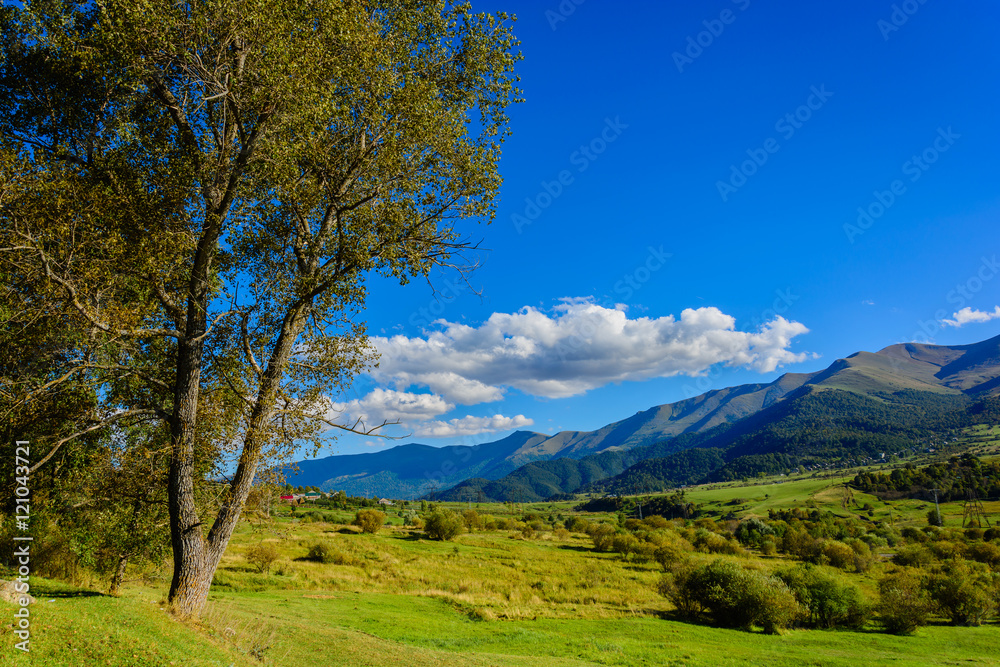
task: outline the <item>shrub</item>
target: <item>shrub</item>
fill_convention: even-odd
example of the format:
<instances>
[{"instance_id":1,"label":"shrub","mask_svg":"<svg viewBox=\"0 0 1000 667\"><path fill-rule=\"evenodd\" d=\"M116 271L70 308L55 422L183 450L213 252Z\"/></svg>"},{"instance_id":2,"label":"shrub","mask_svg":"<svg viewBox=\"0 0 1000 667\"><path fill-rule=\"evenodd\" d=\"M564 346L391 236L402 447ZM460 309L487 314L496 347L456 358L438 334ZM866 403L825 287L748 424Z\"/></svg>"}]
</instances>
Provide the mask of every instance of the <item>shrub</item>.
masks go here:
<instances>
[{"instance_id":1,"label":"shrub","mask_svg":"<svg viewBox=\"0 0 1000 667\"><path fill-rule=\"evenodd\" d=\"M462 519L465 527L469 532L482 529L482 525L481 520L477 511L472 509L467 509L462 512Z\"/></svg>"},{"instance_id":2,"label":"shrub","mask_svg":"<svg viewBox=\"0 0 1000 667\"><path fill-rule=\"evenodd\" d=\"M329 563L333 562L335 552L328 543L322 542L317 542L310 546L306 559L310 561L322 563Z\"/></svg>"},{"instance_id":3,"label":"shrub","mask_svg":"<svg viewBox=\"0 0 1000 667\"><path fill-rule=\"evenodd\" d=\"M788 626L801 614L801 610L793 594L784 583L777 578L759 571L746 569L731 561L716 560L700 569L699 586L703 594L703 603L711 612L716 623L723 626L749 629L752 625L760 625L767 634L776 634L780 629Z\"/></svg>"},{"instance_id":4,"label":"shrub","mask_svg":"<svg viewBox=\"0 0 1000 667\"><path fill-rule=\"evenodd\" d=\"M260 572L266 574L270 572L271 565L281 556L278 550L273 544L261 543L250 547L245 556L248 563L253 566Z\"/></svg>"},{"instance_id":5,"label":"shrub","mask_svg":"<svg viewBox=\"0 0 1000 667\"><path fill-rule=\"evenodd\" d=\"M576 516L571 516L565 520L564 525L565 529L571 531L571 532L586 533L590 523L586 520Z\"/></svg>"},{"instance_id":6,"label":"shrub","mask_svg":"<svg viewBox=\"0 0 1000 667\"><path fill-rule=\"evenodd\" d=\"M361 509L357 511L353 524L360 527L364 533L373 534L378 532L385 522L387 516L383 512L371 509Z\"/></svg>"},{"instance_id":7,"label":"shrub","mask_svg":"<svg viewBox=\"0 0 1000 667\"><path fill-rule=\"evenodd\" d=\"M994 611L994 604L991 578L983 565L969 563L959 560L944 566L937 572L928 578L924 586L932 600L941 612L955 625L979 625Z\"/></svg>"},{"instance_id":8,"label":"shrub","mask_svg":"<svg viewBox=\"0 0 1000 667\"><path fill-rule=\"evenodd\" d=\"M980 542L969 545L966 551L967 558L989 565L993 570L1000 569L1000 547L990 542Z\"/></svg>"},{"instance_id":9,"label":"shrub","mask_svg":"<svg viewBox=\"0 0 1000 667\"><path fill-rule=\"evenodd\" d=\"M668 527L670 523L667 519L659 515L651 515L642 520L647 527L654 529L663 529Z\"/></svg>"},{"instance_id":10,"label":"shrub","mask_svg":"<svg viewBox=\"0 0 1000 667\"><path fill-rule=\"evenodd\" d=\"M444 540L451 540L462 532L463 526L463 520L459 515L450 510L436 510L426 520L424 528L425 533L433 539Z\"/></svg>"},{"instance_id":11,"label":"shrub","mask_svg":"<svg viewBox=\"0 0 1000 667\"><path fill-rule=\"evenodd\" d=\"M919 567L930 564L933 560L933 554L925 547L918 545L907 545L909 546L900 547L893 559L896 564L904 566L912 566Z\"/></svg>"},{"instance_id":12,"label":"shrub","mask_svg":"<svg viewBox=\"0 0 1000 667\"><path fill-rule=\"evenodd\" d=\"M651 560L657 547L655 545L648 542L639 541L633 552L632 560L636 563L646 563Z\"/></svg>"},{"instance_id":13,"label":"shrub","mask_svg":"<svg viewBox=\"0 0 1000 667\"><path fill-rule=\"evenodd\" d=\"M789 588L778 578L759 571L744 568L730 561L716 560L709 564L694 568L688 565L677 566L659 582L658 591L670 599L681 613L690 617L709 610L716 624L727 627L749 628L755 625L761 626L766 633L773 634L788 626L801 615L802 610Z\"/></svg>"},{"instance_id":14,"label":"shrub","mask_svg":"<svg viewBox=\"0 0 1000 667\"><path fill-rule=\"evenodd\" d=\"M621 555L624 560L628 560L629 556L635 552L641 542L634 536L630 534L620 534L613 536L611 549L615 552Z\"/></svg>"},{"instance_id":15,"label":"shrub","mask_svg":"<svg viewBox=\"0 0 1000 667\"><path fill-rule=\"evenodd\" d=\"M859 629L867 621L870 614L870 606L862 597L857 587L850 584L841 584L832 576L810 564L804 564L778 573L778 577L788 585L798 601L808 612L809 623L815 627L828 628L845 626Z\"/></svg>"},{"instance_id":16,"label":"shrub","mask_svg":"<svg viewBox=\"0 0 1000 667\"><path fill-rule=\"evenodd\" d=\"M931 608L931 604L919 579L908 571L898 571L884 576L879 582L879 596L878 609L880 620L888 632L895 634L910 634L918 628L926 624Z\"/></svg>"},{"instance_id":17,"label":"shrub","mask_svg":"<svg viewBox=\"0 0 1000 667\"><path fill-rule=\"evenodd\" d=\"M589 530L589 534L593 542L595 550L601 552L607 551L612 547L615 534L615 528L608 524L600 523L602 524L592 524Z\"/></svg>"},{"instance_id":18,"label":"shrub","mask_svg":"<svg viewBox=\"0 0 1000 667\"><path fill-rule=\"evenodd\" d=\"M658 593L668 599L675 607L679 614L685 618L695 619L704 611L703 599L704 593L700 588L700 583L697 578L698 569L688 563L674 565L670 572L664 574L658 583L657 588Z\"/></svg>"},{"instance_id":19,"label":"shrub","mask_svg":"<svg viewBox=\"0 0 1000 667\"><path fill-rule=\"evenodd\" d=\"M822 552L831 566L841 569L855 569L855 551L849 546L842 542L834 540L828 540L823 543L822 548Z\"/></svg>"},{"instance_id":20,"label":"shrub","mask_svg":"<svg viewBox=\"0 0 1000 667\"><path fill-rule=\"evenodd\" d=\"M663 568L665 572L671 568L674 564L683 560L686 556L686 552L691 550L690 544L685 541L679 540L668 540L654 550L653 555L653 559ZM687 545L686 550L683 545Z\"/></svg>"},{"instance_id":21,"label":"shrub","mask_svg":"<svg viewBox=\"0 0 1000 667\"><path fill-rule=\"evenodd\" d=\"M567 540L570 536L570 531L564 528L556 528L553 532L554 537L558 540L563 541Z\"/></svg>"},{"instance_id":22,"label":"shrub","mask_svg":"<svg viewBox=\"0 0 1000 667\"><path fill-rule=\"evenodd\" d=\"M757 547L768 537L774 535L774 529L769 525L757 518L751 517L741 522L735 532L735 537L744 545L753 547Z\"/></svg>"},{"instance_id":23,"label":"shrub","mask_svg":"<svg viewBox=\"0 0 1000 667\"><path fill-rule=\"evenodd\" d=\"M926 515L926 519L929 526L934 526L938 527L943 526L943 520L937 508L935 508L928 511Z\"/></svg>"}]
</instances>

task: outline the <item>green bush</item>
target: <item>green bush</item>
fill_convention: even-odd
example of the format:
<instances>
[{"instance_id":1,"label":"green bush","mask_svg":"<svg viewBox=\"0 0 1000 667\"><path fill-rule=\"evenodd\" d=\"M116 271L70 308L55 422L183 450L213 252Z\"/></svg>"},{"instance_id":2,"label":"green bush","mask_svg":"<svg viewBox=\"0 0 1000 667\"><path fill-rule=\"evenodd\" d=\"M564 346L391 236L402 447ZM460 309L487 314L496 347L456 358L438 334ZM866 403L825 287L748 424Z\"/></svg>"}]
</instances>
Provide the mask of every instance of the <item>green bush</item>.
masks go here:
<instances>
[{"instance_id":1,"label":"green bush","mask_svg":"<svg viewBox=\"0 0 1000 667\"><path fill-rule=\"evenodd\" d=\"M932 552L926 547L919 545L908 545L899 548L893 560L896 564L904 566L922 567L931 563L934 559Z\"/></svg>"},{"instance_id":2,"label":"green bush","mask_svg":"<svg viewBox=\"0 0 1000 667\"><path fill-rule=\"evenodd\" d=\"M613 535L611 549L615 552L621 555L624 560L628 560L630 555L634 553L641 542L633 535L627 534Z\"/></svg>"},{"instance_id":3,"label":"green bush","mask_svg":"<svg viewBox=\"0 0 1000 667\"><path fill-rule=\"evenodd\" d=\"M607 551L612 548L616 531L614 527L609 524L601 523L597 524L592 524L588 529L588 534L590 535L596 551L603 552Z\"/></svg>"},{"instance_id":4,"label":"green bush","mask_svg":"<svg viewBox=\"0 0 1000 667\"><path fill-rule=\"evenodd\" d=\"M462 533L463 527L463 520L461 516L450 510L445 509L443 510L436 510L427 517L424 528L425 533L432 539L443 540L450 540Z\"/></svg>"},{"instance_id":5,"label":"green bush","mask_svg":"<svg viewBox=\"0 0 1000 667\"><path fill-rule=\"evenodd\" d=\"M926 625L932 606L919 578L907 571L897 571L884 576L879 582L879 601L877 607L881 621L887 631L894 634L911 634L919 627Z\"/></svg>"},{"instance_id":6,"label":"green bush","mask_svg":"<svg viewBox=\"0 0 1000 667\"><path fill-rule=\"evenodd\" d=\"M384 524L386 519L386 514L378 510L368 509L359 509L352 524L360 527L364 533L373 534L377 533Z\"/></svg>"},{"instance_id":7,"label":"green bush","mask_svg":"<svg viewBox=\"0 0 1000 667\"><path fill-rule=\"evenodd\" d=\"M967 558L989 565L992 569L996 570L1000 569L1000 546L989 542L979 542L969 545L966 551Z\"/></svg>"},{"instance_id":8,"label":"green bush","mask_svg":"<svg viewBox=\"0 0 1000 667\"><path fill-rule=\"evenodd\" d=\"M670 523L667 519L659 515L651 515L642 520L644 525L653 529L663 529L668 527Z\"/></svg>"},{"instance_id":9,"label":"green bush","mask_svg":"<svg viewBox=\"0 0 1000 667\"><path fill-rule=\"evenodd\" d=\"M669 598L683 615L695 616L706 610L710 612L715 623L721 626L749 629L753 626L760 626L767 634L775 634L796 621L802 614L802 609L789 588L778 578L760 571L745 568L731 561L720 559L696 568L685 566L677 567L660 581L658 591Z\"/></svg>"},{"instance_id":10,"label":"green bush","mask_svg":"<svg viewBox=\"0 0 1000 667\"><path fill-rule=\"evenodd\" d=\"M482 529L482 523L479 515L477 511L470 508L463 511L462 514L462 520L467 531L471 532Z\"/></svg>"},{"instance_id":11,"label":"green bush","mask_svg":"<svg viewBox=\"0 0 1000 667\"><path fill-rule=\"evenodd\" d=\"M361 561L351 556L345 554L335 549L329 544L325 542L317 542L310 546L309 550L305 559L311 561L325 564L346 565L361 565Z\"/></svg>"},{"instance_id":12,"label":"green bush","mask_svg":"<svg viewBox=\"0 0 1000 667\"><path fill-rule=\"evenodd\" d=\"M271 565L280 557L280 553L275 545L271 544L260 543L249 548L246 554L246 560L260 572L266 574L270 572Z\"/></svg>"},{"instance_id":13,"label":"green bush","mask_svg":"<svg viewBox=\"0 0 1000 667\"><path fill-rule=\"evenodd\" d=\"M335 552L329 544L325 542L318 542L311 545L307 554L306 559L310 561L322 563L329 563L333 562Z\"/></svg>"},{"instance_id":14,"label":"green bush","mask_svg":"<svg viewBox=\"0 0 1000 667\"><path fill-rule=\"evenodd\" d=\"M703 600L704 594L700 587L697 577L698 568L688 563L678 563L673 565L670 572L664 573L657 586L657 591L671 602L682 617L693 620L700 616L704 610Z\"/></svg>"},{"instance_id":15,"label":"green bush","mask_svg":"<svg viewBox=\"0 0 1000 667\"><path fill-rule=\"evenodd\" d=\"M752 517L742 521L737 528L735 532L735 538L744 545L756 548L766 539L774 535L774 530L771 526L757 518Z\"/></svg>"},{"instance_id":16,"label":"green bush","mask_svg":"<svg viewBox=\"0 0 1000 667\"><path fill-rule=\"evenodd\" d=\"M781 571L777 575L791 590L800 604L808 611L808 623L815 627L826 628L841 627L860 628L865 624L871 613L870 605L863 598L858 588L850 584L841 584L832 576L810 564L805 564Z\"/></svg>"},{"instance_id":17,"label":"green bush","mask_svg":"<svg viewBox=\"0 0 1000 667\"><path fill-rule=\"evenodd\" d=\"M979 625L993 613L995 607L993 583L988 570L981 564L958 560L941 567L925 581L924 586L935 605L954 625Z\"/></svg>"}]
</instances>

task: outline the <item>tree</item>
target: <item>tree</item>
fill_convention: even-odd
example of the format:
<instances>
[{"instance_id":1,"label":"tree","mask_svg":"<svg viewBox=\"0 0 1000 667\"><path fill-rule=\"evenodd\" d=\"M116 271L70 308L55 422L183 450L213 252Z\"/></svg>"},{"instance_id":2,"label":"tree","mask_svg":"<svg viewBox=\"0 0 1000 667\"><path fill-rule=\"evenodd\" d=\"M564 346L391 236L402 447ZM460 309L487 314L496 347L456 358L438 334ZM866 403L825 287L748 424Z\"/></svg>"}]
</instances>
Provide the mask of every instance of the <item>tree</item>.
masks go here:
<instances>
[{"instance_id":1,"label":"tree","mask_svg":"<svg viewBox=\"0 0 1000 667\"><path fill-rule=\"evenodd\" d=\"M471 245L456 230L457 220L493 218L500 145L508 132L505 108L517 98L514 41L505 15L473 15L466 4L390 1L265 3L254 0L200 3L108 0L102 3L43 3L4 7L0 122L3 180L18 186L1 209L9 269L44 288L45 303L59 303L71 317L67 325L100 342L106 352L98 364L79 356L75 367L90 374L102 400L96 424L158 418L169 435L168 497L174 570L168 599L180 615L197 614L206 600L210 583L262 464L288 455L301 441L319 442L328 426L372 433L377 425L339 423L331 399L373 358L358 313L364 307L366 276L374 271L406 282L446 265ZM214 516L201 516L196 500L198 488L219 474L228 476L228 487ZM53 442L45 463L65 442Z\"/></svg>"},{"instance_id":2,"label":"tree","mask_svg":"<svg viewBox=\"0 0 1000 667\"><path fill-rule=\"evenodd\" d=\"M878 581L879 601L877 607L880 619L886 630L893 634L911 634L918 628L926 624L931 610L931 604L918 576L904 570L899 570L886 575Z\"/></svg>"},{"instance_id":3,"label":"tree","mask_svg":"<svg viewBox=\"0 0 1000 667\"><path fill-rule=\"evenodd\" d=\"M364 533L374 534L378 532L385 522L386 518L386 514L378 510L362 509L357 511L353 524L360 527Z\"/></svg>"},{"instance_id":4,"label":"tree","mask_svg":"<svg viewBox=\"0 0 1000 667\"><path fill-rule=\"evenodd\" d=\"M443 541L452 539L460 534L463 530L463 520L461 516L450 510L437 510L427 517L424 528L425 533L433 539L437 539Z\"/></svg>"}]
</instances>

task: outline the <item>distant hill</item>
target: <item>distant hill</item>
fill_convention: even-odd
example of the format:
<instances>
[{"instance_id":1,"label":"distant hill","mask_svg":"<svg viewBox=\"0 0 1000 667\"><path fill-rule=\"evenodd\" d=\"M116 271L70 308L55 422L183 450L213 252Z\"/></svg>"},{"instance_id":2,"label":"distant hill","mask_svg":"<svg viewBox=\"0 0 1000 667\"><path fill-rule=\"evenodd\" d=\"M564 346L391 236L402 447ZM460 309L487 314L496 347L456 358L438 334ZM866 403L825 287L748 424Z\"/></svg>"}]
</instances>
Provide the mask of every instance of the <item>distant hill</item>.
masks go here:
<instances>
[{"instance_id":1,"label":"distant hill","mask_svg":"<svg viewBox=\"0 0 1000 667\"><path fill-rule=\"evenodd\" d=\"M520 431L498 441L475 446L432 447L413 443L370 454L338 456L298 462L298 471L285 471L291 484L314 485L327 490L343 490L350 494L411 499L434 492L440 497L476 498L533 500L586 487L601 490L601 481L627 474L630 466L696 446L724 450L730 473L764 467L770 468L807 457L828 460L833 452L860 454L874 451L933 428L927 421L913 426L914 415L929 410L937 415L967 408L974 398L1000 393L1000 336L973 345L943 346L913 344L892 345L876 353L858 352L814 373L786 373L772 383L750 384L711 391L674 403L653 407L593 431L567 431L549 435ZM678 475L660 475L661 484L677 484ZM845 410L862 419L853 425L844 423ZM654 467L664 472L669 463Z\"/></svg>"},{"instance_id":2,"label":"distant hill","mask_svg":"<svg viewBox=\"0 0 1000 667\"><path fill-rule=\"evenodd\" d=\"M742 397L755 401L771 392L777 398L760 402L761 407L734 421L709 418L683 435L655 445L636 448L619 458L586 457L577 462L551 461L524 467L513 474L485 484L470 480L439 496L446 499L468 498L471 491L496 500L539 500L553 494L574 492L635 493L645 490L654 491L703 480L726 480L840 461L865 461L912 446L916 442L962 426L984 421L983 396L996 395L1000 366L1000 336L978 344L961 346L894 345L875 353L859 352L813 374L786 374L770 385L744 386L698 396L701 407L720 394L725 397L727 414L734 415ZM575 486L585 475L593 481ZM675 409L686 402L653 410Z\"/></svg>"}]
</instances>

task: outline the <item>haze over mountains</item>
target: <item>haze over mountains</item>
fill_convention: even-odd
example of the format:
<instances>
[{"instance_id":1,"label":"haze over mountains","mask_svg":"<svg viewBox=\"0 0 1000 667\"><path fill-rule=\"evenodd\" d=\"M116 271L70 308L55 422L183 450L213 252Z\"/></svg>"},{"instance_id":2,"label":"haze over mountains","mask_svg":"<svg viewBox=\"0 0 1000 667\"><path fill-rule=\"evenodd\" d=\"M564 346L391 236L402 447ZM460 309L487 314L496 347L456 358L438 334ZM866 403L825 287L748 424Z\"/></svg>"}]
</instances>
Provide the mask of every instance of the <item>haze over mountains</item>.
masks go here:
<instances>
[{"instance_id":1,"label":"haze over mountains","mask_svg":"<svg viewBox=\"0 0 1000 667\"><path fill-rule=\"evenodd\" d=\"M876 353L858 352L815 373L789 373L768 384L749 384L706 392L696 397L648 409L594 431L566 431L551 435L520 431L498 441L474 446L433 447L419 444L407 444L379 452L302 461L287 476L290 483L360 495L411 499L457 486L448 496L501 498L513 490L539 497L580 488L620 474L639 462L655 459L660 467L680 466L692 474L706 474L706 467L731 465L742 457L771 455L765 465L772 466L803 449L789 444L817 418L831 424L847 413L860 415L853 425L837 425L835 429L862 429L849 435L860 450L924 432L932 426L927 419L966 408L979 398L1000 393L1000 336L979 343L959 346L895 344ZM688 447L711 448L713 453L677 454ZM829 425L822 436L813 436L813 443L833 437ZM833 449L843 455L847 435L840 435L842 443ZM753 443L764 443L773 451L760 451Z\"/></svg>"}]
</instances>

